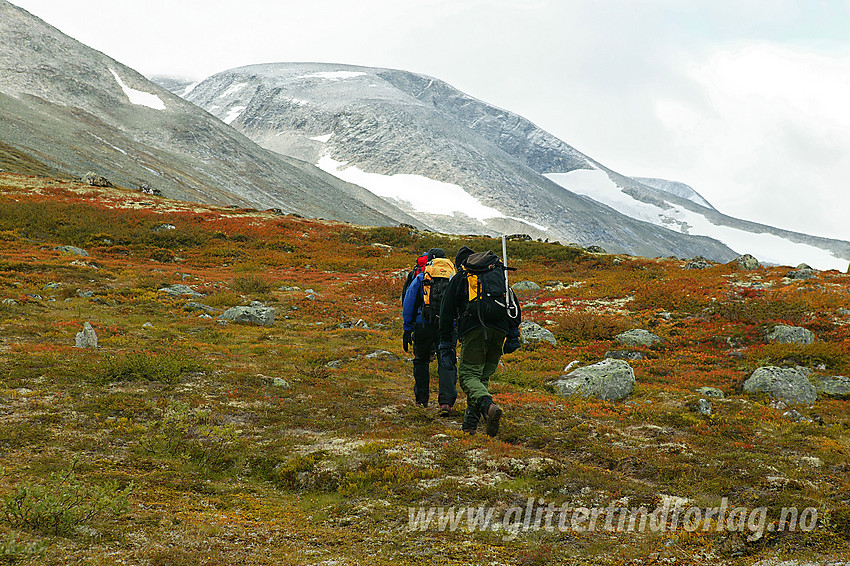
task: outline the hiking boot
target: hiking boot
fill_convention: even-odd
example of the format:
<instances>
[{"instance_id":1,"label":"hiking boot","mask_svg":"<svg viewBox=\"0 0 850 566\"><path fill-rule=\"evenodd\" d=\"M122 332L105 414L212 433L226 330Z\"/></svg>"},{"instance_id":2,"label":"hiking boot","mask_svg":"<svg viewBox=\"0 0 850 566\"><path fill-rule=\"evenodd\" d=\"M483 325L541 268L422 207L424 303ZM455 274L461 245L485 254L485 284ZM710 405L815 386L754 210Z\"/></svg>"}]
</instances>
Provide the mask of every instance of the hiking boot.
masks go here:
<instances>
[{"instance_id":1,"label":"hiking boot","mask_svg":"<svg viewBox=\"0 0 850 566\"><path fill-rule=\"evenodd\" d=\"M447 417L450 415L451 407L450 405L446 404L441 404L439 410L439 416L443 417Z\"/></svg>"},{"instance_id":2,"label":"hiking boot","mask_svg":"<svg viewBox=\"0 0 850 566\"><path fill-rule=\"evenodd\" d=\"M479 421L479 415L477 411L468 407L467 407L464 415L464 419L462 425L462 431L468 434L474 434L477 430L478 425Z\"/></svg>"},{"instance_id":3,"label":"hiking boot","mask_svg":"<svg viewBox=\"0 0 850 566\"><path fill-rule=\"evenodd\" d=\"M487 424L486 427L486 432L488 436L494 437L498 434L500 419L503 413L502 409L496 404L491 402L487 410L486 415Z\"/></svg>"}]
</instances>

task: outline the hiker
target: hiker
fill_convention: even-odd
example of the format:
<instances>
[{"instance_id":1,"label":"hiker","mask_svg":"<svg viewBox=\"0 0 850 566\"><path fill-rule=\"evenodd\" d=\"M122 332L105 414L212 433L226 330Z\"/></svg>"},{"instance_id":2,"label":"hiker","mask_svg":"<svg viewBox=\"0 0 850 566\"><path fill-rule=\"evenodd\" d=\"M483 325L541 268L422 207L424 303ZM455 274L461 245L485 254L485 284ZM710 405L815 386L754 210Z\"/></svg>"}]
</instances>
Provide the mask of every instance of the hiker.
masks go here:
<instances>
[{"instance_id":1,"label":"hiker","mask_svg":"<svg viewBox=\"0 0 850 566\"><path fill-rule=\"evenodd\" d=\"M403 303L408 288L415 277L422 272L429 261L433 259L430 255L432 251L440 249L438 248L433 248L417 258L416 266L408 273L401 294L401 299Z\"/></svg>"},{"instance_id":2,"label":"hiker","mask_svg":"<svg viewBox=\"0 0 850 566\"><path fill-rule=\"evenodd\" d=\"M496 370L502 353L510 353L519 348L521 313L518 302L508 286L504 265L492 251L476 253L465 245L458 253L455 261L458 273L450 282L443 299L439 324L440 341L438 352L440 363L449 367L456 366L458 381L467 398L467 407L462 425L463 432L474 434L481 419L486 420L486 433L492 437L498 433L502 410L493 400L489 392L489 380ZM459 337L461 343L460 360L456 360L454 335Z\"/></svg>"},{"instance_id":3,"label":"hiker","mask_svg":"<svg viewBox=\"0 0 850 566\"><path fill-rule=\"evenodd\" d=\"M429 260L420 273L411 279L403 300L403 349L407 353L412 342L413 348L414 397L416 404L427 408L430 395L430 362L436 352L439 341L439 317L441 302L450 280L456 271L451 261L445 258L445 251L439 248L432 248L427 255ZM457 398L456 384L457 378L456 369L438 364L438 375L439 389L438 398L439 412L441 416L448 416Z\"/></svg>"}]
</instances>

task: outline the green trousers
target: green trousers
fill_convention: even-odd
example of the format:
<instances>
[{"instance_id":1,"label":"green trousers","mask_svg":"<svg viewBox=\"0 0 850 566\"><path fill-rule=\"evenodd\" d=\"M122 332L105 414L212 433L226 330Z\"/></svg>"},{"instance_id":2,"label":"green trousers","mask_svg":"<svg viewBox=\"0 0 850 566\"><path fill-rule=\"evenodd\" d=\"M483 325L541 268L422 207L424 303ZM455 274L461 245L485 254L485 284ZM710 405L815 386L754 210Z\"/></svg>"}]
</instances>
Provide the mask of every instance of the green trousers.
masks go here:
<instances>
[{"instance_id":1,"label":"green trousers","mask_svg":"<svg viewBox=\"0 0 850 566\"><path fill-rule=\"evenodd\" d=\"M485 337L484 327L477 327L464 334L461 338L461 349L459 358L457 375L459 384L462 390L467 396L467 405L479 411L481 399L491 397L488 389L490 377L494 374L498 365L506 336L504 332L487 328Z\"/></svg>"}]
</instances>

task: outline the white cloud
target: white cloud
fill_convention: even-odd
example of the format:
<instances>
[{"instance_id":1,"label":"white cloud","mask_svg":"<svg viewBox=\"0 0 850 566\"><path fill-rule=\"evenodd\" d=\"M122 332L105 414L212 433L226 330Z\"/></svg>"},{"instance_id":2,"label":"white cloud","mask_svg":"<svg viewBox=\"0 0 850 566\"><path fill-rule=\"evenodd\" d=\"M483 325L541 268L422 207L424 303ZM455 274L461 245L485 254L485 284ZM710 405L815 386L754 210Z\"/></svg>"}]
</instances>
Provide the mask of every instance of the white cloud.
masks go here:
<instances>
[{"instance_id":1,"label":"white cloud","mask_svg":"<svg viewBox=\"0 0 850 566\"><path fill-rule=\"evenodd\" d=\"M850 62L850 55L838 56L762 43L745 45L717 52L705 61L691 66L686 73L701 88L702 98L659 98L655 105L655 115L667 129L679 152L680 174L722 212L788 229L845 239L849 237L850 198L845 197L844 187L850 176Z\"/></svg>"}]
</instances>

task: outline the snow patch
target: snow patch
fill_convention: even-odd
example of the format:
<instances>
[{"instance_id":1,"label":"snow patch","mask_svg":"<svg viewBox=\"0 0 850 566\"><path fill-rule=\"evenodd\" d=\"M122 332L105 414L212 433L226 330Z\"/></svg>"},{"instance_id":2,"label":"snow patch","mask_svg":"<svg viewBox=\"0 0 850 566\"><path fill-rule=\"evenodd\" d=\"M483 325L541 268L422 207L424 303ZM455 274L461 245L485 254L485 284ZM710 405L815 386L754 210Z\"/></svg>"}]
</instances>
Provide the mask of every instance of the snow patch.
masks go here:
<instances>
[{"instance_id":1,"label":"snow patch","mask_svg":"<svg viewBox=\"0 0 850 566\"><path fill-rule=\"evenodd\" d=\"M234 84L227 88L220 96L223 97L227 97L237 93L239 91L246 87L248 83L246 82Z\"/></svg>"},{"instance_id":2,"label":"snow patch","mask_svg":"<svg viewBox=\"0 0 850 566\"><path fill-rule=\"evenodd\" d=\"M323 143L327 143L331 138L333 134L326 134L328 135L317 136L309 138L311 140L317 141Z\"/></svg>"},{"instance_id":3,"label":"snow patch","mask_svg":"<svg viewBox=\"0 0 850 566\"><path fill-rule=\"evenodd\" d=\"M110 69L110 71L132 104L148 107L157 110L165 110L166 107L162 100L155 94L145 92L130 88L125 84L114 70Z\"/></svg>"},{"instance_id":4,"label":"snow patch","mask_svg":"<svg viewBox=\"0 0 850 566\"><path fill-rule=\"evenodd\" d=\"M731 227L713 224L704 216L681 207L673 205L665 209L637 200L622 191L601 169L588 170L577 170L567 173L555 173L544 175L569 191L587 196L628 216L683 233L706 236L719 240L735 251L754 255L762 262L784 265L796 265L804 262L823 270L834 269L843 270L847 264L847 258L838 258L830 252L807 244L796 243L775 235L764 233L755 233Z\"/></svg>"},{"instance_id":5,"label":"snow patch","mask_svg":"<svg viewBox=\"0 0 850 566\"><path fill-rule=\"evenodd\" d=\"M348 79L367 75L363 72L339 71L333 71L331 72L319 72L301 76L297 78L317 78L335 81Z\"/></svg>"},{"instance_id":6,"label":"snow patch","mask_svg":"<svg viewBox=\"0 0 850 566\"><path fill-rule=\"evenodd\" d=\"M231 123L240 116L242 112L246 109L246 106L237 106L228 110L228 114L226 116L223 120L227 125Z\"/></svg>"},{"instance_id":7,"label":"snow patch","mask_svg":"<svg viewBox=\"0 0 850 566\"><path fill-rule=\"evenodd\" d=\"M503 214L495 209L484 205L458 185L434 180L419 175L405 174L387 175L365 172L354 166L346 166L347 162L336 161L328 155L324 155L317 164L319 168L345 181L361 186L378 196L408 203L418 212L431 214L448 215L460 213L483 222L486 218L503 218Z\"/></svg>"},{"instance_id":8,"label":"snow patch","mask_svg":"<svg viewBox=\"0 0 850 566\"><path fill-rule=\"evenodd\" d=\"M199 84L201 84L199 82L195 82L186 86L182 92L178 95L182 98L184 98Z\"/></svg>"}]
</instances>

